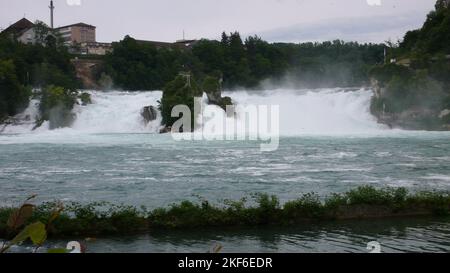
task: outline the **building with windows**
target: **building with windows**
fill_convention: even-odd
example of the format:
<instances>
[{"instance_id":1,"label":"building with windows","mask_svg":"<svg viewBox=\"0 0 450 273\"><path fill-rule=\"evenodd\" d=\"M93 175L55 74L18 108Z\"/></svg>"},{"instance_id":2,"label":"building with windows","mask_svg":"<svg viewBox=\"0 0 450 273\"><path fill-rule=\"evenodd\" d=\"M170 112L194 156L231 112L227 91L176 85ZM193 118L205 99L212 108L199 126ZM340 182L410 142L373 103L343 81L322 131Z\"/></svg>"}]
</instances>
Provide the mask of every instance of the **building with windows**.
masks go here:
<instances>
[{"instance_id":1,"label":"building with windows","mask_svg":"<svg viewBox=\"0 0 450 273\"><path fill-rule=\"evenodd\" d=\"M105 55L112 52L112 45L113 44L109 43L89 42L87 43L81 43L80 46L80 52L78 53L89 55Z\"/></svg>"},{"instance_id":2,"label":"building with windows","mask_svg":"<svg viewBox=\"0 0 450 273\"><path fill-rule=\"evenodd\" d=\"M0 33L2 33L2 35L8 35L20 42L26 44L35 44L36 42L35 24L25 18L22 18L22 19L11 25Z\"/></svg>"},{"instance_id":3,"label":"building with windows","mask_svg":"<svg viewBox=\"0 0 450 273\"><path fill-rule=\"evenodd\" d=\"M83 23L79 23L56 28L54 30L59 34L66 44L70 45L74 44L89 43L96 43L96 27L94 26Z\"/></svg>"}]
</instances>

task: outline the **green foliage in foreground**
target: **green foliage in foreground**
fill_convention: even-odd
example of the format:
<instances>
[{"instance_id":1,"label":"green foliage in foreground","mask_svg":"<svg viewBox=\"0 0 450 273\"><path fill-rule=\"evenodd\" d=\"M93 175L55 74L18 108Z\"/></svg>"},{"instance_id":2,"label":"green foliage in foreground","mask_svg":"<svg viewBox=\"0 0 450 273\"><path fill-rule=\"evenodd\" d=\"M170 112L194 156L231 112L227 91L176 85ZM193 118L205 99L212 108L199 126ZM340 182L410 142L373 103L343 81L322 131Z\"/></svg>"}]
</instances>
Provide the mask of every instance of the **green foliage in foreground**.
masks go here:
<instances>
[{"instance_id":1,"label":"green foliage in foreground","mask_svg":"<svg viewBox=\"0 0 450 273\"><path fill-rule=\"evenodd\" d=\"M35 252L43 245L47 238L49 228L62 211L62 205L56 204L52 211L48 215L46 223L45 225L40 221L30 222L34 213L36 206L28 202L37 196L33 195L27 199L18 209L10 209L5 222L2 224L6 227L6 231L3 237L8 239L0 244L0 253L6 253L13 245L19 245L28 240L32 242L35 247L33 252ZM4 218L5 214L2 215Z\"/></svg>"},{"instance_id":2,"label":"green foliage in foreground","mask_svg":"<svg viewBox=\"0 0 450 273\"><path fill-rule=\"evenodd\" d=\"M65 206L64 210L55 220L53 217L55 204L49 203L37 207L28 221L29 223L54 221L48 229L48 234L55 236L90 236L114 234L127 234L148 231L152 229L171 229L180 228L217 227L277 225L290 225L312 221L355 219L409 216L436 215L448 215L450 210L450 195L446 192L421 192L412 194L403 188L393 188L379 189L369 186L363 186L343 194L334 194L324 199L313 193L305 194L298 199L286 203L282 206L276 197L263 194L257 194L253 196L252 205L245 199L237 201L224 201L223 205L213 205L206 201L197 203L186 201L171 206L167 208L160 208L148 211L144 208L137 208L129 206L117 206L106 203L95 203L87 205L71 204ZM11 233L6 222L14 210L10 208L2 208L0 212L0 237L4 237Z\"/></svg>"}]
</instances>

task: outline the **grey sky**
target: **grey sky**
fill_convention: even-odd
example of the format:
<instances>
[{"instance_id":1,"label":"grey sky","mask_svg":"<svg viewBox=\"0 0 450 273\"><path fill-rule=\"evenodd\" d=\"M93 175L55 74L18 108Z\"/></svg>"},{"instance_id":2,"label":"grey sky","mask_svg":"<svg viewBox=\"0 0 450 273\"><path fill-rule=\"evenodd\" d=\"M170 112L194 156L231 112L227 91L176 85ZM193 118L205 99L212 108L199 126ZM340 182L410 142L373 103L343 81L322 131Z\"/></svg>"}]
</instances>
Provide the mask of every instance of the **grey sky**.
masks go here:
<instances>
[{"instance_id":1,"label":"grey sky","mask_svg":"<svg viewBox=\"0 0 450 273\"><path fill-rule=\"evenodd\" d=\"M170 41L182 38L183 28L186 32L186 38L219 38L222 31L239 31L244 35L257 34L270 41L310 41L336 39L377 42L382 42L389 39L395 40L404 36L405 31L420 27L425 19L428 12L433 9L435 0L382 0L380 6L370 6L367 2L376 2L381 0L129 0L55 0L55 27L73 23L83 22L97 26L97 40L103 42L120 40L127 34L139 39ZM0 27L5 28L25 15L30 21L40 20L49 23L49 0L0 0ZM68 5L68 2L82 1L80 6Z\"/></svg>"}]
</instances>

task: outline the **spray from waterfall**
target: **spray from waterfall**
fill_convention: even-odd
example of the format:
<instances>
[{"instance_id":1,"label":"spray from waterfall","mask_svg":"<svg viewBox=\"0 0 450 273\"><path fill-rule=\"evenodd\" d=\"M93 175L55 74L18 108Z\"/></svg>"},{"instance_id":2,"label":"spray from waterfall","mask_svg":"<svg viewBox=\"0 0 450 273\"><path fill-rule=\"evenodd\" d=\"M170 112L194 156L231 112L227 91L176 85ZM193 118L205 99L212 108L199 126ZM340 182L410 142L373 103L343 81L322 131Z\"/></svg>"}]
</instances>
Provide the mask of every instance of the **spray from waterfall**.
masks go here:
<instances>
[{"instance_id":1,"label":"spray from waterfall","mask_svg":"<svg viewBox=\"0 0 450 273\"><path fill-rule=\"evenodd\" d=\"M280 125L280 135L302 135L306 134L323 135L371 133L385 130L384 126L377 124L376 119L369 113L370 100L373 93L369 90L363 89L355 91L351 91L340 89L321 89L319 90L287 90L255 91L241 91L225 92L225 96L230 96L236 104L237 119L242 119L244 115L240 114L247 105L279 105ZM57 129L61 132L92 134L137 133L158 133L160 129L161 115L156 120L146 124L143 120L141 113L144 106L158 106L158 102L161 98L163 92L120 92L116 91L106 92L95 91L91 93L93 103L86 106L77 105L74 110L76 118L71 128ZM22 124L7 126L2 134L41 133L49 130L45 124L33 132L33 123L29 121ZM31 119L37 115L37 108L38 102L33 100L28 108L19 117ZM220 126L224 119L212 119L206 121L204 125L210 128ZM217 107L216 112L224 111ZM217 116L221 116L219 112Z\"/></svg>"}]
</instances>

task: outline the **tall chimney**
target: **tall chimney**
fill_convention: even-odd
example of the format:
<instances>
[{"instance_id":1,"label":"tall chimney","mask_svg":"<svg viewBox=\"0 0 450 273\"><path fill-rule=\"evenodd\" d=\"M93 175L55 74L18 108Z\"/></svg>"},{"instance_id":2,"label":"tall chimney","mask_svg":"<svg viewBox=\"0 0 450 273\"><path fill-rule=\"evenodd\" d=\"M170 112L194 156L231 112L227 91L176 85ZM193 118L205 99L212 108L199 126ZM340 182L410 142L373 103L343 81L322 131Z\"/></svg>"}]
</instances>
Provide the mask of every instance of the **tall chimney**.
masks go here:
<instances>
[{"instance_id":1,"label":"tall chimney","mask_svg":"<svg viewBox=\"0 0 450 273\"><path fill-rule=\"evenodd\" d=\"M54 8L55 8L53 4L53 1L50 1L50 7L49 5L50 10L51 24L51 29L55 28L54 27Z\"/></svg>"}]
</instances>

